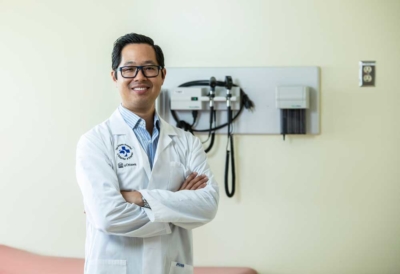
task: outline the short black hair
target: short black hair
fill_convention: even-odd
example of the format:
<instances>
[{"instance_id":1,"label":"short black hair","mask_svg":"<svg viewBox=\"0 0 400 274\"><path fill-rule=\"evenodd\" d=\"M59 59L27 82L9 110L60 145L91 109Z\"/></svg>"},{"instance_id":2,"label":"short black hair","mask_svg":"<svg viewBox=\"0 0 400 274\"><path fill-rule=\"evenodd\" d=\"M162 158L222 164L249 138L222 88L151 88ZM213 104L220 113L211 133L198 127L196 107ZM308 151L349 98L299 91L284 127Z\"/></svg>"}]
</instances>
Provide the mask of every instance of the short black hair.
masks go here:
<instances>
[{"instance_id":1,"label":"short black hair","mask_svg":"<svg viewBox=\"0 0 400 274\"><path fill-rule=\"evenodd\" d=\"M155 45L153 40L149 37L140 34L134 33L130 33L120 37L115 41L112 53L112 70L115 71L117 77L117 69L121 61L121 53L124 47L129 44L147 44L153 47L156 56L156 60L159 66L163 68L165 67L164 61L164 57L162 49L157 45Z\"/></svg>"}]
</instances>

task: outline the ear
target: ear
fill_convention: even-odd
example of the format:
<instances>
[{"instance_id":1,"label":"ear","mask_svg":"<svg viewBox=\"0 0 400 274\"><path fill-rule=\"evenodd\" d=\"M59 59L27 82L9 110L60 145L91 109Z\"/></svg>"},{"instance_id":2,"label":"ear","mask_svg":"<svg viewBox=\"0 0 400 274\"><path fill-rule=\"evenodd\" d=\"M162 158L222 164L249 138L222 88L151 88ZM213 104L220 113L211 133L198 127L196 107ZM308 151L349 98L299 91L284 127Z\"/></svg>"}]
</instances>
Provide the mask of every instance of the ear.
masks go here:
<instances>
[{"instance_id":1,"label":"ear","mask_svg":"<svg viewBox=\"0 0 400 274\"><path fill-rule=\"evenodd\" d=\"M164 82L167 72L165 68L164 69L163 67L161 76L163 81Z\"/></svg>"},{"instance_id":2,"label":"ear","mask_svg":"<svg viewBox=\"0 0 400 274\"><path fill-rule=\"evenodd\" d=\"M114 82L115 84L117 81L117 76L115 71L111 71L111 75L112 79Z\"/></svg>"}]
</instances>

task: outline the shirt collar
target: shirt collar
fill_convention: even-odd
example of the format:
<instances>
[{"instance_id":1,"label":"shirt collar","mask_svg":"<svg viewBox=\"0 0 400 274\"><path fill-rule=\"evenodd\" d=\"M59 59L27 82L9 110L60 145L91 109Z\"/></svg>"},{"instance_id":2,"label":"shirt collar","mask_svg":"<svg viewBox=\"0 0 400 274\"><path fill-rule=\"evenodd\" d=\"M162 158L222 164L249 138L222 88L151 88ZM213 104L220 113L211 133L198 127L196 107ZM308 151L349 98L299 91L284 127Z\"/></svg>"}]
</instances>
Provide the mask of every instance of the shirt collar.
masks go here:
<instances>
[{"instance_id":1,"label":"shirt collar","mask_svg":"<svg viewBox=\"0 0 400 274\"><path fill-rule=\"evenodd\" d=\"M125 108L124 108L121 103L118 108L119 111L124 120L131 129L134 129L140 126L141 127L145 128L145 121L137 115L131 111ZM160 129L160 120L158 115L155 111L154 118L154 127L156 127L159 131Z\"/></svg>"}]
</instances>

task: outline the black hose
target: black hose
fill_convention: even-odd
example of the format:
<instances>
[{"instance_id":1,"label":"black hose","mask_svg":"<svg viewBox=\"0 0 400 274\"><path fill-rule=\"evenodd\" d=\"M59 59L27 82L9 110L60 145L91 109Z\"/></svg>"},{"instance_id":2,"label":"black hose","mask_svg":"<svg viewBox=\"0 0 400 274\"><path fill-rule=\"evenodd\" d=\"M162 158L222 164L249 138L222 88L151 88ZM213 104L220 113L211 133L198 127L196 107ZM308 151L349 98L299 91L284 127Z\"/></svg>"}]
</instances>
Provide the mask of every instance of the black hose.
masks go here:
<instances>
[{"instance_id":1,"label":"black hose","mask_svg":"<svg viewBox=\"0 0 400 274\"><path fill-rule=\"evenodd\" d=\"M228 141L230 145L229 149L227 146L226 154L225 173L225 190L226 194L229 198L233 197L233 196L235 192L235 177L236 179L235 172L234 149L233 138L233 136L230 128L230 126L232 122L232 111L230 105L228 108ZM229 191L228 180L229 173L229 169L230 159L231 161L231 166L232 186L231 191Z\"/></svg>"},{"instance_id":2,"label":"black hose","mask_svg":"<svg viewBox=\"0 0 400 274\"><path fill-rule=\"evenodd\" d=\"M254 103L250 99L246 93L240 88L240 98L241 98L239 111L232 118L232 110L230 104L228 107L228 122L218 126L212 127L213 120L216 121L216 113L213 107L210 108L210 129L194 129L192 128L195 123L196 119L195 117L192 125L191 125L184 121L180 121L175 111L170 109L173 118L177 122L177 126L191 132L193 135L193 132L207 132L211 133L211 138L209 146L205 151L206 153L210 151L214 143L215 135L215 131L228 126L228 136L229 147L227 144L226 152L225 175L225 190L226 194L229 198L233 197L235 190L236 173L235 172L234 147L233 135L231 131L231 125L237 118L241 114L243 107L250 109L254 107ZM179 87L204 86L209 86L212 81L204 80L200 80L196 81L191 81L180 85ZM213 80L213 84L217 86L226 87L229 91L232 86L238 86L233 84L230 76L228 76L226 82L219 81L215 81L215 77ZM229 166L231 166L231 178L232 182L231 186L231 190L229 192ZM230 100L230 95L229 93L227 100ZM227 84L228 81L228 77L229 77L229 88Z\"/></svg>"}]
</instances>

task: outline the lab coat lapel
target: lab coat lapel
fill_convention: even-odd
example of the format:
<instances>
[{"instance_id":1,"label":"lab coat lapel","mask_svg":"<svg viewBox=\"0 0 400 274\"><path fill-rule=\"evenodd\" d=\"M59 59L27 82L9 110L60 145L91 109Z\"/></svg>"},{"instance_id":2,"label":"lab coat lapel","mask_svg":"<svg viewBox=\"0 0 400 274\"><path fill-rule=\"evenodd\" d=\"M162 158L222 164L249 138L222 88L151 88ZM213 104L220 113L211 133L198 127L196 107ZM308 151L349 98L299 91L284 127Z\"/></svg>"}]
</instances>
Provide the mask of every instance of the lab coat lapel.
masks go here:
<instances>
[{"instance_id":1,"label":"lab coat lapel","mask_svg":"<svg viewBox=\"0 0 400 274\"><path fill-rule=\"evenodd\" d=\"M133 130L131 130L129 135L129 139L133 139L134 140L134 144L135 150L139 153L138 157L143 166L143 168L145 171L148 179L150 179L151 175L151 170L149 161L148 156L137 138Z\"/></svg>"},{"instance_id":2,"label":"lab coat lapel","mask_svg":"<svg viewBox=\"0 0 400 274\"><path fill-rule=\"evenodd\" d=\"M160 134L159 141L153 165L153 167L156 165L158 160L166 148L170 145L173 140L172 141L172 136L178 135L177 134L173 127L165 121L164 120L160 118L160 122L161 126L160 127L161 131Z\"/></svg>"},{"instance_id":3,"label":"lab coat lapel","mask_svg":"<svg viewBox=\"0 0 400 274\"><path fill-rule=\"evenodd\" d=\"M148 178L149 180L151 176L151 172L149 160L147 155L133 131L126 123L123 118L118 109L111 115L110 120L110 127L113 134L114 135L126 135L128 140L132 140L135 151L139 153L137 161L142 164Z\"/></svg>"},{"instance_id":4,"label":"lab coat lapel","mask_svg":"<svg viewBox=\"0 0 400 274\"><path fill-rule=\"evenodd\" d=\"M150 180L151 176L151 171L150 164L148 156L139 142L136 137L136 134L134 137L136 141L135 144L137 147L138 145L138 152L139 150L141 154L140 156L142 160L143 158L143 167L149 180Z\"/></svg>"}]
</instances>

